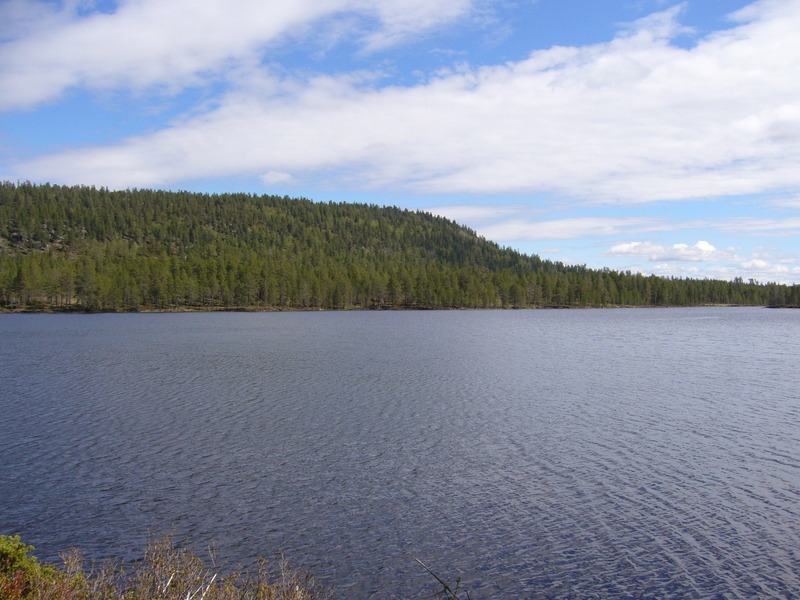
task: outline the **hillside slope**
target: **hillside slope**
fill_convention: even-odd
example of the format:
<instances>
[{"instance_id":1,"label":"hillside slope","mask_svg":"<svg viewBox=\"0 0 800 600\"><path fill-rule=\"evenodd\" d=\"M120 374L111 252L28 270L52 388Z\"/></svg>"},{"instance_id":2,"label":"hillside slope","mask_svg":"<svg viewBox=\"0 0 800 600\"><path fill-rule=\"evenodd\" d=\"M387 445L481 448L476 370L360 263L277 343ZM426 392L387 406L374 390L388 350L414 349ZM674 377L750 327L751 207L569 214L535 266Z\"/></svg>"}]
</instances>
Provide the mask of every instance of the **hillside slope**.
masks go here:
<instances>
[{"instance_id":1,"label":"hillside slope","mask_svg":"<svg viewBox=\"0 0 800 600\"><path fill-rule=\"evenodd\" d=\"M799 303L798 286L650 277L562 265L506 249L449 220L424 213L365 204L325 203L268 195L224 194L220 195L144 190L110 191L98 188L4 183L0 185L0 308L7 310L148 310L225 309L475 308L626 305L769 304Z\"/></svg>"}]
</instances>

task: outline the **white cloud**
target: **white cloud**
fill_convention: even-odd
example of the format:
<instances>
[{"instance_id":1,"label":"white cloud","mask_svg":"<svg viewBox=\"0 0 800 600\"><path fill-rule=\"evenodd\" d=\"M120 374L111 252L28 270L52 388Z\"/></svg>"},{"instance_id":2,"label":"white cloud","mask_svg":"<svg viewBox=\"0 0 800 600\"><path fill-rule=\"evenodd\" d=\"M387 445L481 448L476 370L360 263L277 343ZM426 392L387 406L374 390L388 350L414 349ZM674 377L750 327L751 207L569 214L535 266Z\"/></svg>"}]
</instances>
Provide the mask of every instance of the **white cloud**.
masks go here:
<instances>
[{"instance_id":1,"label":"white cloud","mask_svg":"<svg viewBox=\"0 0 800 600\"><path fill-rule=\"evenodd\" d=\"M603 256L632 256L641 257L653 262L670 261L696 261L701 262L730 260L734 256L730 250L721 250L716 248L711 244L702 240L691 246L681 243L668 246L656 245L649 242L640 242L636 241L617 244L608 249Z\"/></svg>"},{"instance_id":2,"label":"white cloud","mask_svg":"<svg viewBox=\"0 0 800 600\"><path fill-rule=\"evenodd\" d=\"M772 262L759 259L750 259L742 262L735 267L737 272L735 276L739 276L747 279L752 278L762 281L773 281L790 285L800 282L800 265L796 259L793 263L781 262Z\"/></svg>"},{"instance_id":3,"label":"white cloud","mask_svg":"<svg viewBox=\"0 0 800 600\"><path fill-rule=\"evenodd\" d=\"M783 198L775 201L772 203L776 206L788 208L800 208L800 196L795 196L793 197Z\"/></svg>"},{"instance_id":4,"label":"white cloud","mask_svg":"<svg viewBox=\"0 0 800 600\"><path fill-rule=\"evenodd\" d=\"M424 210L469 225L487 238L504 242L523 242L550 240L572 240L583 238L616 236L659 231L667 231L679 228L683 229L697 226L697 222L669 223L662 219L651 217L617 217L585 216L543 219L535 218L537 214L548 212L544 209L534 208L525 204L477 204L473 205L456 205L424 208Z\"/></svg>"},{"instance_id":5,"label":"white cloud","mask_svg":"<svg viewBox=\"0 0 800 600\"><path fill-rule=\"evenodd\" d=\"M282 183L289 183L294 179L290 173L275 171L269 171L261 176L260 178L264 183L268 185L272 185Z\"/></svg>"},{"instance_id":6,"label":"white cloud","mask_svg":"<svg viewBox=\"0 0 800 600\"><path fill-rule=\"evenodd\" d=\"M369 0L364 0L360 3L363 10L373 8L383 25L379 30L367 34L364 39L367 51L381 49L399 43L408 37L416 35L421 31L429 30L443 23L453 21L469 13L472 8L472 0L451 0L447 1L413 0L383 0L376 2Z\"/></svg>"},{"instance_id":7,"label":"white cloud","mask_svg":"<svg viewBox=\"0 0 800 600\"><path fill-rule=\"evenodd\" d=\"M646 217L576 217L536 221L529 221L518 219L503 221L479 228L481 233L490 239L509 241L514 240L522 241L561 240L603 236L616 236L628 231L633 230L640 232L660 230L668 226L658 220Z\"/></svg>"},{"instance_id":8,"label":"white cloud","mask_svg":"<svg viewBox=\"0 0 800 600\"><path fill-rule=\"evenodd\" d=\"M70 151L42 157L17 165L20 177L123 187L160 185L199 177L289 172L299 181L313 173L330 173L339 188L409 190L416 193L517 193L548 192L602 202L641 202L723 196L796 188L800 182L800 51L800 2L786 0L757 2L737 16L741 23L686 49L671 45L668 38L680 29L674 9L641 21L609 43L577 48L558 47L533 53L528 59L514 63L441 74L418 87L381 87L350 76L277 79L255 68L209 112L180 121L165 130L128 139L114 146ZM6 55L3 89L27 89L30 102L81 82L94 85L120 83L123 65L126 81L147 85L175 80L191 82L234 56L243 56L297 24L359 4L342 0L277 2L268 24L260 19L255 0L236 0L236 6L211 2L193 20L203 33L180 34L168 48L161 26L122 42L125 51L111 50L108 62L88 58L88 48L107 38L116 38L147 21L171 23L178 17L162 4L143 0L119 10L122 17L148 11L148 16L119 21L81 21L38 50L39 37L24 40L12 48L20 62L11 74ZM463 0L402 3L396 0L378 13L384 23L367 44L455 18L469 9ZM568 233L520 222L504 224L506 235L555 239ZM216 38L211 23L219 23L224 43L207 43ZM89 32L92 44L82 46L78 37ZM64 59L54 59L55 48L64 49ZM33 54L23 60L23 46ZM401 11L412 5L408 19Z\"/></svg>"},{"instance_id":9,"label":"white cloud","mask_svg":"<svg viewBox=\"0 0 800 600\"><path fill-rule=\"evenodd\" d=\"M774 261L754 257L745 258L731 254L719 253L710 253L707 259L701 259L699 253L697 261L671 257L668 252L662 257L665 262L658 262L658 256L652 259L659 263L649 268L643 268L639 265L620 269L669 277L671 276L728 280L740 277L746 280L771 281L791 285L800 281L800 262L797 258ZM640 257L648 260L649 256Z\"/></svg>"},{"instance_id":10,"label":"white cloud","mask_svg":"<svg viewBox=\"0 0 800 600\"><path fill-rule=\"evenodd\" d=\"M53 10L52 5L40 2L32 2L28 0L7 0L3 3L0 21L0 42L4 42L25 36L49 26L57 26L57 20L58 12Z\"/></svg>"},{"instance_id":11,"label":"white cloud","mask_svg":"<svg viewBox=\"0 0 800 600\"><path fill-rule=\"evenodd\" d=\"M361 32L363 45L369 48L389 45L405 37L463 15L469 11L472 0L389 0L379 3L362 0L227 0L129 0L121 2L113 15L96 12L80 17L81 2L67 2L61 9L36 0L9 0L2 8L7 22L0 29L0 91L0 110L27 107L58 97L65 89L77 86L101 89L161 87L170 91L201 84L238 64L257 62L265 47L324 18L349 13L373 17L378 22L368 32Z\"/></svg>"},{"instance_id":12,"label":"white cloud","mask_svg":"<svg viewBox=\"0 0 800 600\"><path fill-rule=\"evenodd\" d=\"M724 231L760 235L766 234L778 236L792 235L796 235L800 234L800 217L790 216L782 219L762 218L739 218L723 220L715 225L719 230Z\"/></svg>"},{"instance_id":13,"label":"white cloud","mask_svg":"<svg viewBox=\"0 0 800 600\"><path fill-rule=\"evenodd\" d=\"M741 264L745 268L753 270L762 270L767 269L773 267L770 263L761 259L755 259L747 261Z\"/></svg>"},{"instance_id":14,"label":"white cloud","mask_svg":"<svg viewBox=\"0 0 800 600\"><path fill-rule=\"evenodd\" d=\"M425 208L424 211L433 214L445 217L456 222L475 221L481 222L489 220L493 220L515 214L528 210L528 207L523 205L483 205L455 205L432 207Z\"/></svg>"},{"instance_id":15,"label":"white cloud","mask_svg":"<svg viewBox=\"0 0 800 600\"><path fill-rule=\"evenodd\" d=\"M700 269L695 266L676 265L672 264L664 263L655 266L648 272L653 274L666 277L671 276L697 278L701 273ZM634 272L644 272L639 270ZM725 277L721 277L721 279L725 279Z\"/></svg>"}]
</instances>

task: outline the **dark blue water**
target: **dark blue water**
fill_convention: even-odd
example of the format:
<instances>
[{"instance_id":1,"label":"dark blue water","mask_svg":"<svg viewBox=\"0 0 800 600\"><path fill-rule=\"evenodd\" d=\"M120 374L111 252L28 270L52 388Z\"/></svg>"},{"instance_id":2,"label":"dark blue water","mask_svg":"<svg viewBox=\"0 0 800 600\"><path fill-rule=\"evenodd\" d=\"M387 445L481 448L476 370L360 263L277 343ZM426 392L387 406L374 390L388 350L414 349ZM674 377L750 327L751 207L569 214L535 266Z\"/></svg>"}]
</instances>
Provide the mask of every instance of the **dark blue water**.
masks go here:
<instances>
[{"instance_id":1,"label":"dark blue water","mask_svg":"<svg viewBox=\"0 0 800 600\"><path fill-rule=\"evenodd\" d=\"M46 560L75 545L94 558L140 556L150 532L172 531L203 554L213 545L218 559L232 566L281 553L336 587L340 598L420 598L436 588L415 557L452 580L459 576L472 598L687 598L800 598L800 310L698 308L543 311L78 315L0 315L0 533L19 534Z\"/></svg>"}]
</instances>

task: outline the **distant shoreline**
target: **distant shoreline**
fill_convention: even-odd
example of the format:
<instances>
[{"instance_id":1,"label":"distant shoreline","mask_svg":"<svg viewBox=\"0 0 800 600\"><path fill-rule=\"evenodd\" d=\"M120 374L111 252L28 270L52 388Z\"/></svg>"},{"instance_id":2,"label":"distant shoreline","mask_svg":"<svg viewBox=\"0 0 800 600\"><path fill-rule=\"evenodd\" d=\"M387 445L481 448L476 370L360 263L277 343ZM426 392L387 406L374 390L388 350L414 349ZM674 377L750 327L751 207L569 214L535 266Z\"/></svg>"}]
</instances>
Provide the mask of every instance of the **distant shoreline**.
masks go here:
<instances>
[{"instance_id":1,"label":"distant shoreline","mask_svg":"<svg viewBox=\"0 0 800 600\"><path fill-rule=\"evenodd\" d=\"M34 308L26 307L14 308L0 307L0 314L160 314L183 313L220 313L225 312L242 313L315 312L387 312L396 311L400 312L461 311L485 311L494 310L507 311L530 310L588 310L652 308L664 309L673 308L708 308L712 307L727 308L745 307L752 308L800 308L794 305L780 306L734 304L700 304L687 306L677 305L619 305L597 306L540 306L518 307L490 307L484 308L462 307L375 307L329 308L312 307L306 308L286 307L282 308L270 307L206 307L147 308L122 310L95 310L79 308Z\"/></svg>"}]
</instances>

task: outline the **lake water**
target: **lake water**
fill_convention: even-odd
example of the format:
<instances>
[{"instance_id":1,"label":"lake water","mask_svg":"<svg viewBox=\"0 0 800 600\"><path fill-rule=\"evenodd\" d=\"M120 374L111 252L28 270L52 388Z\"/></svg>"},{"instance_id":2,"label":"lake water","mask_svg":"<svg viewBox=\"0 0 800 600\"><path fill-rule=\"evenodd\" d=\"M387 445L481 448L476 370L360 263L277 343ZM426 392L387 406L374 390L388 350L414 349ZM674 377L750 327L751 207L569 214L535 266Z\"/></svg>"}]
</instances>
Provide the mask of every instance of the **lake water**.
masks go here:
<instances>
[{"instance_id":1,"label":"lake water","mask_svg":"<svg viewBox=\"0 0 800 600\"><path fill-rule=\"evenodd\" d=\"M452 581L458 576L471 598L634 599L800 598L800 311L751 308L604 310L74 315L0 315L0 533L22 535L40 558L55 560L59 552L78 545L92 558L140 556L150 532L172 531L202 553L213 544L218 559L234 565L281 553L335 587L339 598L420 598L436 589L433 580L414 560L415 556Z\"/></svg>"}]
</instances>

